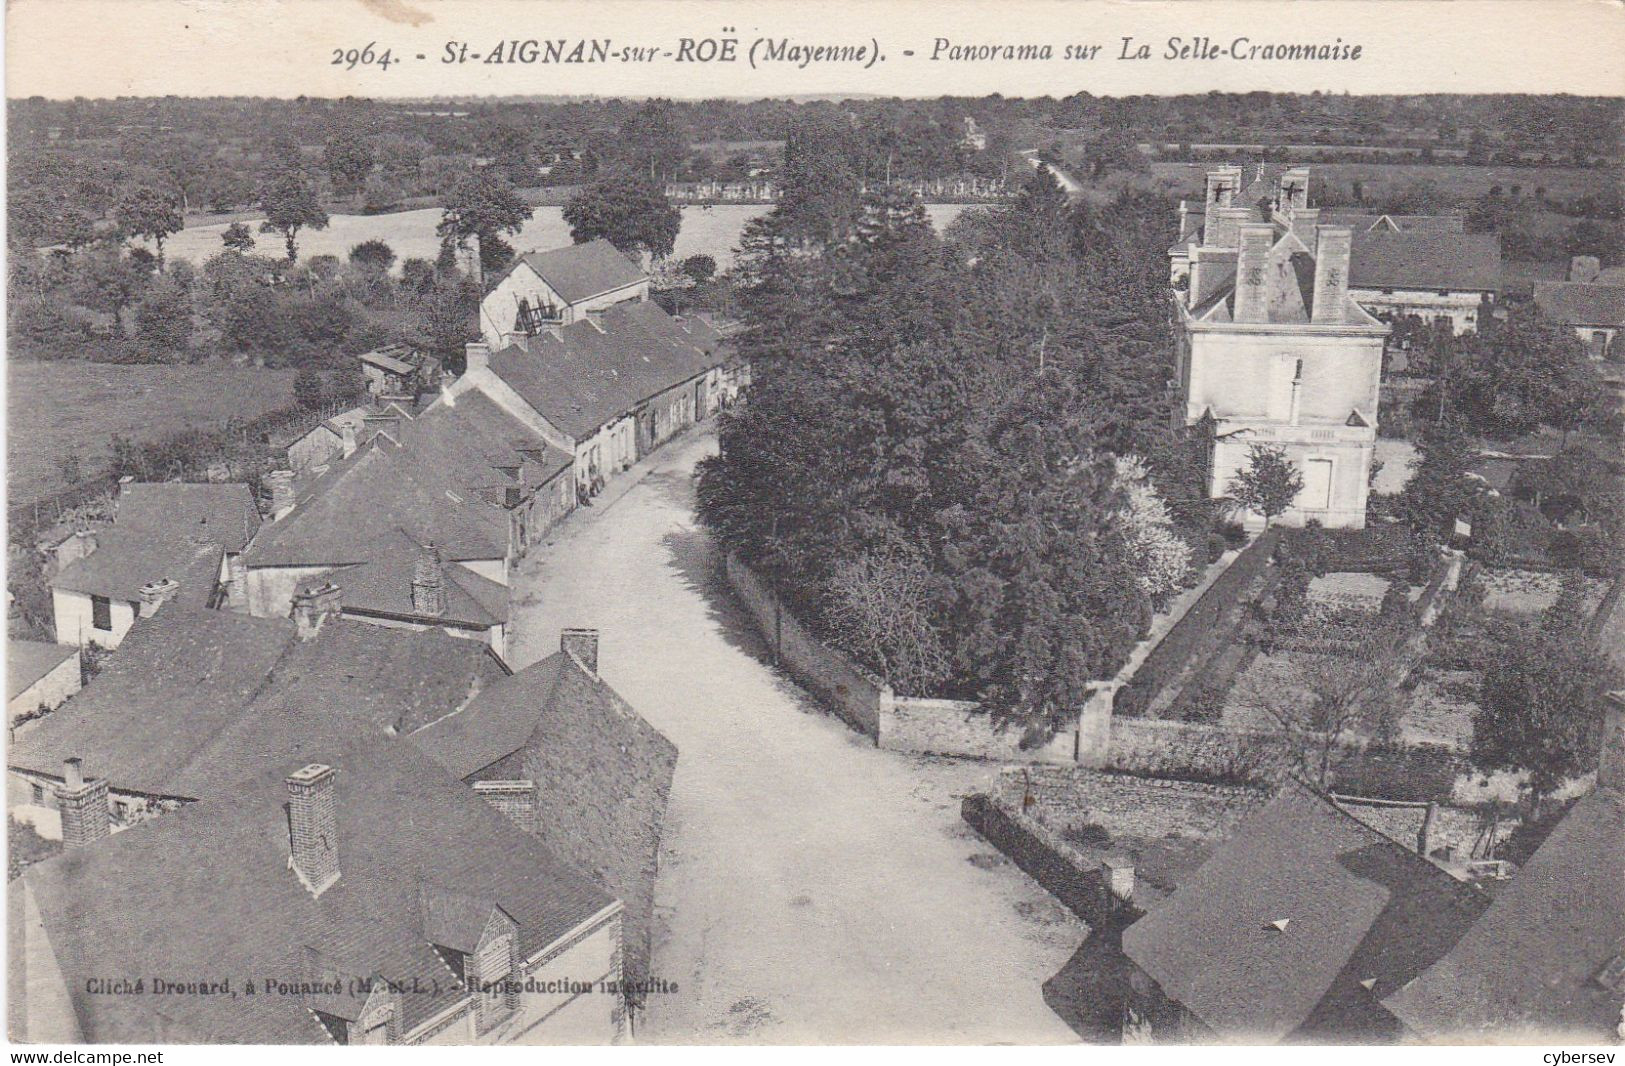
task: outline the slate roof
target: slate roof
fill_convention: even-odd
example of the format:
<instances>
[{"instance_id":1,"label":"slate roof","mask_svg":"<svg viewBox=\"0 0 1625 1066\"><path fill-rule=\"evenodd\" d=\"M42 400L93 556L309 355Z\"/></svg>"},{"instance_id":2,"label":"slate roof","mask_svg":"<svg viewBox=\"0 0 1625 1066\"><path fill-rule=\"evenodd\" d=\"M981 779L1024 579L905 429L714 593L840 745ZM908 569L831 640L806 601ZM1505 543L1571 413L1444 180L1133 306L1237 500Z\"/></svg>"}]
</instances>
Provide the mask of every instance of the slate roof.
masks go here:
<instances>
[{"instance_id":1,"label":"slate roof","mask_svg":"<svg viewBox=\"0 0 1625 1066\"><path fill-rule=\"evenodd\" d=\"M531 252L520 257L507 273L511 273L520 261L536 272L566 301L573 304L644 280L648 275L606 239L597 240L542 252Z\"/></svg>"},{"instance_id":2,"label":"slate roof","mask_svg":"<svg viewBox=\"0 0 1625 1066\"><path fill-rule=\"evenodd\" d=\"M8 640L6 650L6 680L8 701L20 695L78 652L77 646L24 640Z\"/></svg>"},{"instance_id":3,"label":"slate roof","mask_svg":"<svg viewBox=\"0 0 1625 1066\"><path fill-rule=\"evenodd\" d=\"M166 579L175 580L180 586L172 601L200 607L207 606L217 586L224 552L217 542L196 542L183 538L163 537L114 527L98 532L95 552L66 566L48 582L53 589L102 596L123 602L139 602L141 586Z\"/></svg>"},{"instance_id":4,"label":"slate roof","mask_svg":"<svg viewBox=\"0 0 1625 1066\"><path fill-rule=\"evenodd\" d=\"M304 733L344 736L359 732L414 729L463 705L474 693L508 674L481 643L436 632L393 629L336 618L327 619L315 639L300 642L293 622L169 605L136 625L99 675L75 697L11 744L10 766L59 778L64 757L82 757L88 774L108 780L113 789L196 799L257 769L266 758L276 758ZM312 730L281 730L272 720L293 713L310 715Z\"/></svg>"},{"instance_id":5,"label":"slate roof","mask_svg":"<svg viewBox=\"0 0 1625 1066\"><path fill-rule=\"evenodd\" d=\"M1625 285L1567 282L1535 282L1533 290L1534 301L1541 312L1558 321L1572 326L1625 327Z\"/></svg>"},{"instance_id":6,"label":"slate roof","mask_svg":"<svg viewBox=\"0 0 1625 1066\"><path fill-rule=\"evenodd\" d=\"M1320 224L1333 225L1349 225L1359 234L1380 226L1381 231L1387 231L1391 228L1400 232L1444 232L1461 233L1465 231L1465 218L1460 215L1415 215L1385 214L1334 209L1322 209L1319 218Z\"/></svg>"},{"instance_id":7,"label":"slate roof","mask_svg":"<svg viewBox=\"0 0 1625 1066\"><path fill-rule=\"evenodd\" d=\"M250 566L327 566L367 562L377 557L382 545L397 544L401 534L418 543L435 542L449 559L501 559L507 555L509 517L502 507L465 489L460 493L441 467L420 461L427 457L408 453L387 438L377 437L309 484L292 513L264 527L243 559Z\"/></svg>"},{"instance_id":8,"label":"slate roof","mask_svg":"<svg viewBox=\"0 0 1625 1066\"><path fill-rule=\"evenodd\" d=\"M700 318L674 319L652 301L624 303L606 311L598 322L582 321L564 327L559 338L547 333L529 340L525 346L513 345L491 356L490 368L551 424L576 441L590 437L601 427L636 409L640 404L724 362L718 332Z\"/></svg>"},{"instance_id":9,"label":"slate roof","mask_svg":"<svg viewBox=\"0 0 1625 1066\"><path fill-rule=\"evenodd\" d=\"M328 576L340 589L344 609L404 617L420 618L412 601L412 582L419 545L402 537L370 562L336 569ZM443 566L447 609L434 621L474 628L485 628L506 624L509 618L509 589L454 562Z\"/></svg>"},{"instance_id":10,"label":"slate roof","mask_svg":"<svg viewBox=\"0 0 1625 1066\"><path fill-rule=\"evenodd\" d=\"M1348 280L1352 288L1441 289L1499 291L1502 279L1501 245L1498 235L1439 232L1373 232L1354 235Z\"/></svg>"},{"instance_id":11,"label":"slate roof","mask_svg":"<svg viewBox=\"0 0 1625 1066\"><path fill-rule=\"evenodd\" d=\"M285 776L304 764L293 760L243 783L229 796L197 804L30 868L26 875L84 1035L91 1042L329 1043L331 1038L301 995L89 995L86 979L232 977L239 994L247 978L303 979L315 964L330 972L378 976L422 989L398 996L402 1025L408 1031L468 995L426 937L421 897L426 889L462 893L498 907L517 924L517 951L529 958L611 906L614 901L410 745L395 740L371 740L325 754L320 761L336 768L339 880L315 898L290 869Z\"/></svg>"},{"instance_id":12,"label":"slate roof","mask_svg":"<svg viewBox=\"0 0 1625 1066\"><path fill-rule=\"evenodd\" d=\"M1266 1042L1310 1035L1393 1035L1399 1026L1378 1002L1444 954L1488 905L1481 894L1297 783L1289 783L1275 799L1254 815L1158 907L1124 931L1124 952L1176 1001L1217 1034ZM1376 985L1369 991L1360 982L1373 979ZM1285 919L1284 930L1270 924Z\"/></svg>"},{"instance_id":13,"label":"slate roof","mask_svg":"<svg viewBox=\"0 0 1625 1066\"><path fill-rule=\"evenodd\" d=\"M260 517L252 494L247 484L201 483L132 483L122 487L117 501L115 524L117 528L158 537L186 537L211 541L220 544L226 552L239 552L252 538L260 523Z\"/></svg>"},{"instance_id":14,"label":"slate roof","mask_svg":"<svg viewBox=\"0 0 1625 1066\"><path fill-rule=\"evenodd\" d=\"M1548 1041L1567 1036L1588 1043L1617 1042L1625 997L1625 983L1609 988L1597 978L1604 965L1625 953L1625 792L1601 788L1578 801L1507 887L1501 889L1487 911L1447 953L1413 981L1384 999L1385 1005L1418 1035L1469 1040L1504 1039L1541 1034Z\"/></svg>"}]
</instances>

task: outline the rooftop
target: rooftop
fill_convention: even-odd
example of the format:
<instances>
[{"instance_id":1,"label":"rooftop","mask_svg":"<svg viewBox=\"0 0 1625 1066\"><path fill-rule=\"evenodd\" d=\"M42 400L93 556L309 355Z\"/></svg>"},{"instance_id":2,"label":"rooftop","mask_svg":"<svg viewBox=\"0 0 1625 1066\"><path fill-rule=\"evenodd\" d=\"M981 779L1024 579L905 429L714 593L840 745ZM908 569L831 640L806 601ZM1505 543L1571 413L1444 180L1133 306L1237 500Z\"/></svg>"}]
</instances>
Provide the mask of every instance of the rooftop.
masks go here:
<instances>
[{"instance_id":1,"label":"rooftop","mask_svg":"<svg viewBox=\"0 0 1625 1066\"><path fill-rule=\"evenodd\" d=\"M646 273L606 239L597 240L542 252L527 253L519 258L509 272L521 263L531 268L568 303L574 303L646 280Z\"/></svg>"},{"instance_id":2,"label":"rooftop","mask_svg":"<svg viewBox=\"0 0 1625 1066\"><path fill-rule=\"evenodd\" d=\"M1534 301L1541 312L1558 321L1572 326L1625 327L1625 284L1606 284L1557 281L1537 281L1533 287Z\"/></svg>"},{"instance_id":3,"label":"rooftop","mask_svg":"<svg viewBox=\"0 0 1625 1066\"><path fill-rule=\"evenodd\" d=\"M1484 291L1499 291L1502 280L1501 244L1498 235L1457 233L1442 231L1387 232L1379 231L1354 235L1348 279L1352 288L1379 288Z\"/></svg>"},{"instance_id":4,"label":"rooftop","mask_svg":"<svg viewBox=\"0 0 1625 1066\"><path fill-rule=\"evenodd\" d=\"M497 908L515 922L520 957L533 957L612 905L613 900L407 743L375 738L323 753L320 761L336 768L339 880L315 898L290 868L286 776L304 763L289 759L244 782L230 795L196 805L31 867L25 876L85 1038L91 1042L330 1043L332 1039L312 1009L341 1012L307 995L87 994L87 980L232 978L238 988L249 978L311 979L324 974L382 978L415 989L398 997L401 1025L409 1031L469 995L430 940L448 935L437 900L474 900L488 915ZM130 907L130 900L162 901L161 905Z\"/></svg>"},{"instance_id":5,"label":"rooftop","mask_svg":"<svg viewBox=\"0 0 1625 1066\"><path fill-rule=\"evenodd\" d=\"M218 584L224 549L219 542L131 529L122 523L96 533L96 551L70 564L49 580L51 588L127 602L140 602L142 586L165 580L174 580L180 585L172 601L200 607L207 606Z\"/></svg>"},{"instance_id":6,"label":"rooftop","mask_svg":"<svg viewBox=\"0 0 1625 1066\"><path fill-rule=\"evenodd\" d=\"M513 345L491 355L490 368L553 425L577 440L591 436L602 426L634 410L641 403L722 363L720 335L706 322L697 318L674 319L652 301L621 304L605 312L599 321L579 321L563 328L561 337L545 334L530 339L526 345Z\"/></svg>"},{"instance_id":7,"label":"rooftop","mask_svg":"<svg viewBox=\"0 0 1625 1066\"><path fill-rule=\"evenodd\" d=\"M1625 971L1616 974L1610 987L1603 972L1610 963L1625 966L1625 795L1618 789L1598 789L1576 803L1513 880L1451 950L1410 983L1385 997L1384 1004L1414 1032L1426 1037L1451 1037L1468 1040L1542 1034L1547 1041L1567 1036L1592 1044L1617 1041L1625 998Z\"/></svg>"},{"instance_id":8,"label":"rooftop","mask_svg":"<svg viewBox=\"0 0 1625 1066\"><path fill-rule=\"evenodd\" d=\"M1309 1033L1380 1033L1398 1028L1379 1000L1420 973L1453 945L1489 903L1479 892L1371 828L1302 785L1290 782L1272 802L1255 814L1167 899L1123 933L1124 952L1160 985L1164 992L1217 1034L1272 1042Z\"/></svg>"},{"instance_id":9,"label":"rooftop","mask_svg":"<svg viewBox=\"0 0 1625 1066\"><path fill-rule=\"evenodd\" d=\"M240 552L260 526L260 517L249 485L236 483L131 483L122 487L117 500L115 524L118 528L157 537L184 537L211 540L228 552Z\"/></svg>"},{"instance_id":10,"label":"rooftop","mask_svg":"<svg viewBox=\"0 0 1625 1066\"><path fill-rule=\"evenodd\" d=\"M435 630L411 631L329 617L313 640L299 641L293 622L169 605L134 627L99 675L76 696L12 743L10 766L55 778L65 757L81 756L88 771L121 791L200 799L211 789L248 774L299 738L264 725L266 719L295 708L340 733L414 729L461 707L471 696L508 673L479 642L455 638Z\"/></svg>"},{"instance_id":11,"label":"rooftop","mask_svg":"<svg viewBox=\"0 0 1625 1066\"><path fill-rule=\"evenodd\" d=\"M17 697L63 663L77 655L77 646L21 640L8 640L6 650L6 680L8 701Z\"/></svg>"}]
</instances>

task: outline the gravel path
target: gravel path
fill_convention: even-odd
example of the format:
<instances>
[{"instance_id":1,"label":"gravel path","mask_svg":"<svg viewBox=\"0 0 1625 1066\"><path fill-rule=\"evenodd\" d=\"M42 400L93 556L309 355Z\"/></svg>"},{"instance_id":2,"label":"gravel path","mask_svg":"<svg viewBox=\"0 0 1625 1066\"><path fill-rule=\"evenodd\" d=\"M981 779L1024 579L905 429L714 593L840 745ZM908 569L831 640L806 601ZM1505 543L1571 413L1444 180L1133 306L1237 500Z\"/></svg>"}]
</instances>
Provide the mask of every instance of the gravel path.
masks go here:
<instances>
[{"instance_id":1,"label":"gravel path","mask_svg":"<svg viewBox=\"0 0 1625 1066\"><path fill-rule=\"evenodd\" d=\"M657 455L640 482L568 521L553 543L527 562L518 576L512 654L517 667L551 652L561 625L600 628L602 675L680 748L657 889L655 976L677 984L677 992L651 995L636 1036L645 1043L789 1042L1067 1042L1075 1038L1041 999L1041 984L1065 963L1087 932L1081 924L960 821L959 797L992 779L992 765L885 753L810 703L802 692L760 661L761 646L717 579L713 551L692 513L694 463L714 450L714 436L702 431Z\"/></svg>"}]
</instances>

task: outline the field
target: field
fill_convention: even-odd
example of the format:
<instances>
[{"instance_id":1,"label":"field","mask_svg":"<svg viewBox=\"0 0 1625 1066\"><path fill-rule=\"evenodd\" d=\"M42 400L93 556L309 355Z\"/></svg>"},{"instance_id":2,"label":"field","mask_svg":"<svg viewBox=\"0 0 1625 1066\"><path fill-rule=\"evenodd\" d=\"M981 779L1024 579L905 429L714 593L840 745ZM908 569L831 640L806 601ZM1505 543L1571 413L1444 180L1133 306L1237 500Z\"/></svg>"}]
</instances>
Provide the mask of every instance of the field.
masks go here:
<instances>
[{"instance_id":1,"label":"field","mask_svg":"<svg viewBox=\"0 0 1625 1066\"><path fill-rule=\"evenodd\" d=\"M293 371L273 371L253 368L115 364L65 361L57 362L9 362L7 369L7 489L11 504L25 503L66 487L59 464L66 455L77 454L87 477L103 470L113 433L139 440L153 439L193 426L212 426L235 414L248 419L291 403Z\"/></svg>"},{"instance_id":2,"label":"field","mask_svg":"<svg viewBox=\"0 0 1625 1066\"><path fill-rule=\"evenodd\" d=\"M350 247L372 238L387 242L401 260L411 258L435 259L440 245L434 229L442 216L439 209L433 208L376 215L332 215L328 229L302 231L297 238L300 259L321 255L347 256ZM732 263L732 254L745 223L771 209L764 205L723 205L682 207L682 223L674 252L679 259L698 254L711 255L723 269ZM569 229L563 220L561 207L537 207L533 216L517 236L506 238L520 252L546 250L571 244ZM198 265L222 251L221 237L225 223L189 227L167 241L165 251L170 259L187 259ZM281 257L284 248L276 234L259 234L257 221L250 223L256 234L257 253ZM964 209L959 205L929 205L927 211L939 231Z\"/></svg>"},{"instance_id":3,"label":"field","mask_svg":"<svg viewBox=\"0 0 1625 1066\"><path fill-rule=\"evenodd\" d=\"M1550 199L1566 199L1586 193L1605 193L1614 177L1606 168L1478 166L1459 164L1394 164L1374 162L1351 163L1309 163L1313 190L1324 190L1328 183L1346 196L1353 181L1360 181L1366 201L1377 201L1422 182L1431 183L1449 198L1463 202L1486 195L1494 185L1510 196L1515 185L1524 196L1533 195L1537 188L1543 188ZM1156 162L1151 165L1154 176L1183 195L1200 195L1209 163Z\"/></svg>"}]
</instances>

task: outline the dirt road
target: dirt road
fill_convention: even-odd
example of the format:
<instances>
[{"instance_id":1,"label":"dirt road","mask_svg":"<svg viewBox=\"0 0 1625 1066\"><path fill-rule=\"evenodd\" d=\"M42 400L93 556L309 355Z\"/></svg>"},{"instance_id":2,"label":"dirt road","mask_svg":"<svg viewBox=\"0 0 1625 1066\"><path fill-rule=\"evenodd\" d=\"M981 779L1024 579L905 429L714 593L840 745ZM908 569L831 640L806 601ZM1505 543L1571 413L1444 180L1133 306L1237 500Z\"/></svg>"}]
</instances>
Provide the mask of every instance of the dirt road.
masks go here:
<instances>
[{"instance_id":1,"label":"dirt road","mask_svg":"<svg viewBox=\"0 0 1625 1066\"><path fill-rule=\"evenodd\" d=\"M512 659L521 666L553 651L561 625L601 629L601 674L680 748L658 885L654 973L677 991L651 995L636 1034L642 1043L789 1042L1065 1042L1075 1038L1041 1000L1040 984L1064 964L1086 933L1080 923L960 822L959 798L992 775L988 765L885 753L823 711L760 659L763 649L719 579L711 546L693 514L693 467L715 448L710 433L699 433L661 453L636 487L574 519L518 575Z\"/></svg>"}]
</instances>

